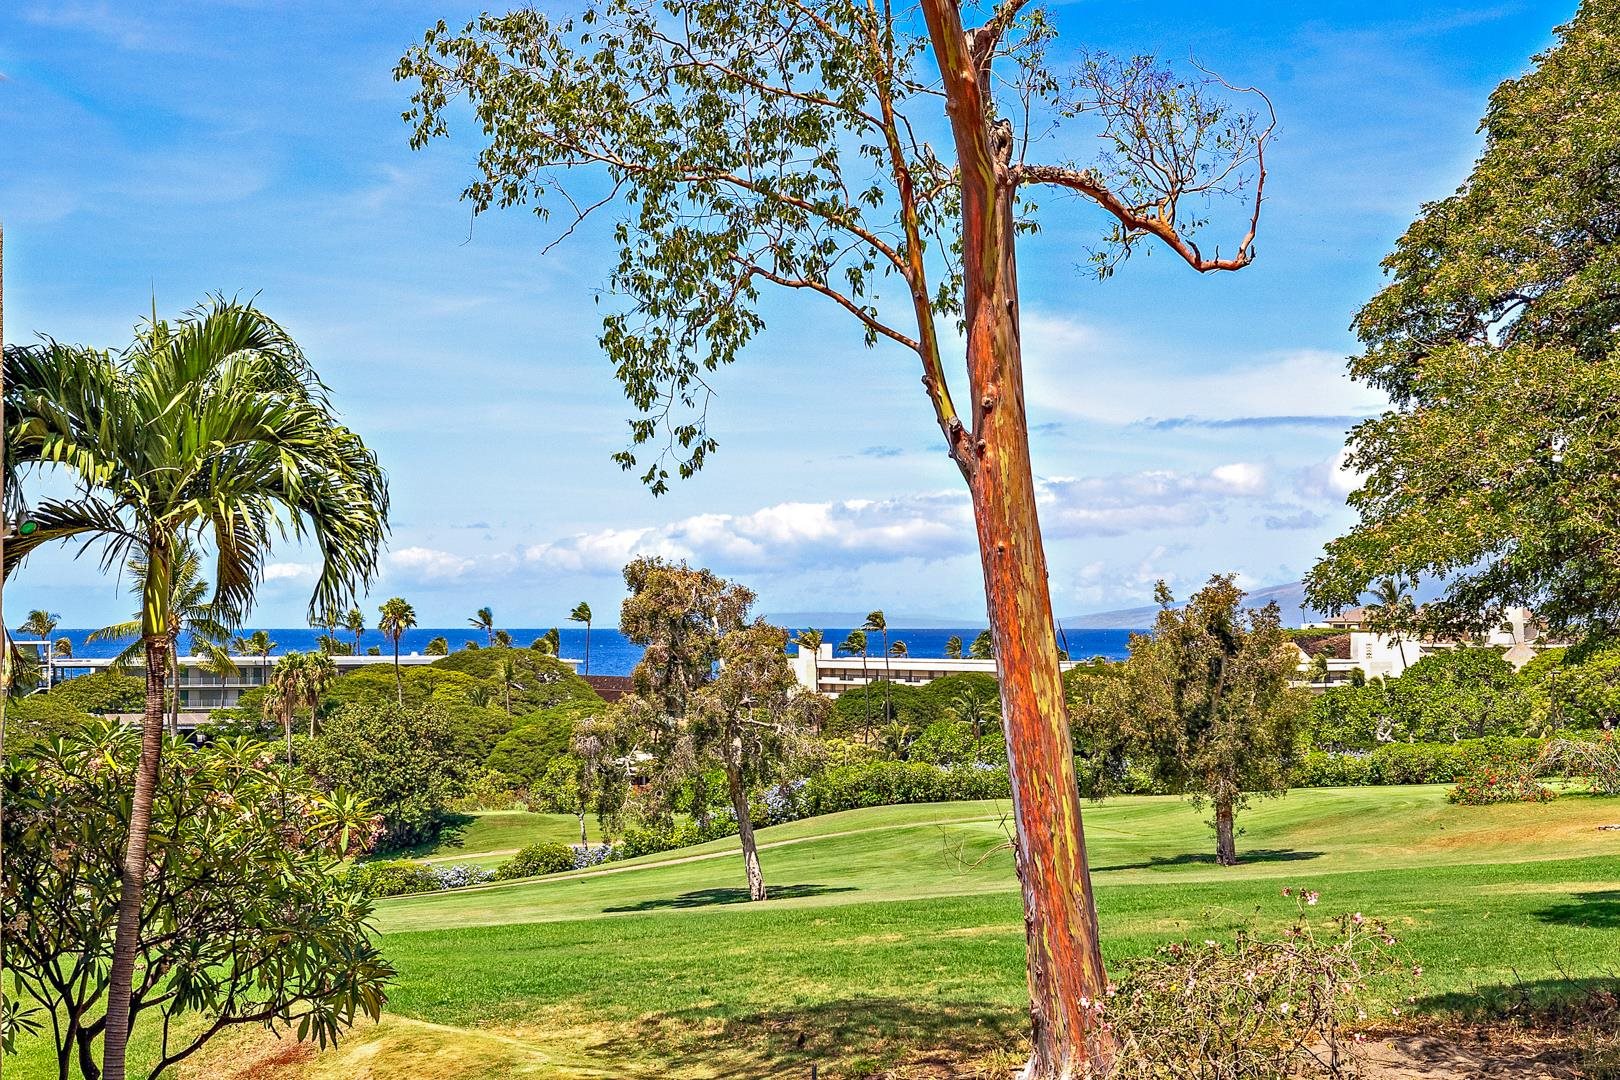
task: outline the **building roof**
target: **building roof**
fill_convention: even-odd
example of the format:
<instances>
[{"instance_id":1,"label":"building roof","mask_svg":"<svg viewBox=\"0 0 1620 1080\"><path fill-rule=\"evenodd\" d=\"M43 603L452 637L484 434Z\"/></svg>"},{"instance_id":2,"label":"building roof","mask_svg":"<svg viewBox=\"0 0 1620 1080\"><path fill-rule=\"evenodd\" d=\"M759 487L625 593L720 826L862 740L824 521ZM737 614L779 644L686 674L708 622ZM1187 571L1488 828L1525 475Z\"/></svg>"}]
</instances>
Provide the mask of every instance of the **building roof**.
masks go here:
<instances>
[{"instance_id":1,"label":"building roof","mask_svg":"<svg viewBox=\"0 0 1620 1080\"><path fill-rule=\"evenodd\" d=\"M1324 621L1333 626L1360 624L1366 622L1367 618L1366 608L1358 606L1346 609L1339 614L1329 617Z\"/></svg>"},{"instance_id":2,"label":"building roof","mask_svg":"<svg viewBox=\"0 0 1620 1080\"><path fill-rule=\"evenodd\" d=\"M632 680L626 676L604 675L587 675L582 676L603 700L613 702L632 693Z\"/></svg>"}]
</instances>

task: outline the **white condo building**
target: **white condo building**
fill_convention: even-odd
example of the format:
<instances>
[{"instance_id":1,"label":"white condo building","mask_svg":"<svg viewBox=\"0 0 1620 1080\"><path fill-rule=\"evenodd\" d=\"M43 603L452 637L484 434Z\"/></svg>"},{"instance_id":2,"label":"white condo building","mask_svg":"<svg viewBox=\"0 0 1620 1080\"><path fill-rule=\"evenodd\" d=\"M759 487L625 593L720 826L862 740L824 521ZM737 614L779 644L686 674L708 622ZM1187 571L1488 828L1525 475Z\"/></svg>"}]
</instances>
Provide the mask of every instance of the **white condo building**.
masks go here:
<instances>
[{"instance_id":1,"label":"white condo building","mask_svg":"<svg viewBox=\"0 0 1620 1080\"><path fill-rule=\"evenodd\" d=\"M823 644L814 653L800 646L792 662L798 682L803 687L834 698L845 691L887 678L897 684L922 685L944 676L968 672L978 672L995 676L995 660L882 656L836 655L832 644ZM1063 661L1062 668L1066 671L1076 666L1076 661Z\"/></svg>"},{"instance_id":2,"label":"white condo building","mask_svg":"<svg viewBox=\"0 0 1620 1080\"><path fill-rule=\"evenodd\" d=\"M1317 651L1327 651L1328 684L1347 682L1356 668L1368 679L1397 677L1423 657L1464 647L1501 648L1504 658L1517 670L1543 649L1558 644L1544 637L1530 609L1520 607L1507 609L1503 624L1482 637L1470 639L1446 639L1386 634L1371 630L1366 610L1358 606L1315 626L1343 631L1343 635L1299 643L1301 673L1308 670Z\"/></svg>"}]
</instances>

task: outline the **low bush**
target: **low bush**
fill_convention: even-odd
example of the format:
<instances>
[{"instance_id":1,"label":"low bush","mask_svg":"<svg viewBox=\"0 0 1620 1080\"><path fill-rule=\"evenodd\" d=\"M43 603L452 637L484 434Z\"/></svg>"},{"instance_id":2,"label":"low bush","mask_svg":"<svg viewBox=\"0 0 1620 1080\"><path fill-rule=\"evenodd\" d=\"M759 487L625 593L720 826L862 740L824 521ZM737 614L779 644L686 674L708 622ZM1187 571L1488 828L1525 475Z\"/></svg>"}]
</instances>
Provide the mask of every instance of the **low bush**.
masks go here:
<instances>
[{"instance_id":1,"label":"low bush","mask_svg":"<svg viewBox=\"0 0 1620 1080\"><path fill-rule=\"evenodd\" d=\"M1294 778L1294 785L1300 787L1362 786L1371 783L1371 773L1366 754L1332 753L1314 751L1305 755Z\"/></svg>"},{"instance_id":2,"label":"low bush","mask_svg":"<svg viewBox=\"0 0 1620 1080\"><path fill-rule=\"evenodd\" d=\"M1537 776L1541 761L1540 745L1534 740L1512 739L1479 739L1465 751L1465 763L1448 798L1452 802L1467 805L1483 805L1508 802L1545 802L1555 798L1555 793L1540 783Z\"/></svg>"},{"instance_id":3,"label":"low bush","mask_svg":"<svg viewBox=\"0 0 1620 1080\"><path fill-rule=\"evenodd\" d=\"M500 880L532 877L575 869L575 851L568 845L552 841L530 845L499 866L495 872L495 877Z\"/></svg>"},{"instance_id":4,"label":"low bush","mask_svg":"<svg viewBox=\"0 0 1620 1080\"><path fill-rule=\"evenodd\" d=\"M1593 791L1605 795L1620 795L1620 738L1611 730L1587 737L1566 738L1550 740L1543 751L1538 772L1543 775L1552 774L1588 778Z\"/></svg>"},{"instance_id":5,"label":"low bush","mask_svg":"<svg viewBox=\"0 0 1620 1080\"><path fill-rule=\"evenodd\" d=\"M1006 767L989 765L946 768L920 762L877 761L864 764L831 768L808 781L801 794L805 817L874 806L948 801L1010 798L1010 784Z\"/></svg>"},{"instance_id":6,"label":"low bush","mask_svg":"<svg viewBox=\"0 0 1620 1080\"><path fill-rule=\"evenodd\" d=\"M1313 752L1306 754L1293 778L1293 786L1300 787L1454 783L1483 764L1511 762L1523 769L1531 769L1542 755L1543 745L1539 739L1489 738L1437 743L1386 743L1369 752Z\"/></svg>"},{"instance_id":7,"label":"low bush","mask_svg":"<svg viewBox=\"0 0 1620 1080\"><path fill-rule=\"evenodd\" d=\"M346 871L346 884L359 889L366 897L379 898L434 891L440 888L438 877L428 865L408 860L391 860L360 863Z\"/></svg>"},{"instance_id":8,"label":"low bush","mask_svg":"<svg viewBox=\"0 0 1620 1080\"><path fill-rule=\"evenodd\" d=\"M736 834L738 830L734 815L729 810L715 813L706 826L699 826L695 821L657 822L628 827L615 851L615 858L632 858L702 843Z\"/></svg>"},{"instance_id":9,"label":"low bush","mask_svg":"<svg viewBox=\"0 0 1620 1080\"><path fill-rule=\"evenodd\" d=\"M1262 1080L1307 1076L1342 1078L1357 1076L1359 1036L1351 1029L1369 1017L1368 980L1396 971L1395 940L1382 924L1357 914L1338 917L1331 933L1320 933L1304 911L1318 902L1315 892L1283 890L1300 905L1296 923L1277 940L1240 933L1232 945L1213 941L1173 943L1160 948L1154 956L1129 964L1119 985L1089 1007L1120 1042L1113 1075L1120 1080Z\"/></svg>"}]
</instances>

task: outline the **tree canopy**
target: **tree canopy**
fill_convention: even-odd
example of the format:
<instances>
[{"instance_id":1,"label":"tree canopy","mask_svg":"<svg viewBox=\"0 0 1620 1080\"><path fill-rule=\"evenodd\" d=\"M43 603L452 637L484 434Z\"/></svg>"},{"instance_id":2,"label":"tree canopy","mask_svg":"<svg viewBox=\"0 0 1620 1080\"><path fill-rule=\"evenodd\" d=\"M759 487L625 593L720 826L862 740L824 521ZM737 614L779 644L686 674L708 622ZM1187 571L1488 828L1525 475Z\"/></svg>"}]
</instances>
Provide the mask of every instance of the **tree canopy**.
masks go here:
<instances>
[{"instance_id":1,"label":"tree canopy","mask_svg":"<svg viewBox=\"0 0 1620 1080\"><path fill-rule=\"evenodd\" d=\"M1447 594L1424 609L1427 622L1452 628L1494 624L1505 605L1530 605L1555 629L1584 625L1605 633L1620 626L1620 484L1613 469L1620 428L1620 170L1620 2L1587 0L1530 72L1495 89L1483 121L1484 150L1456 194L1426 206L1383 264L1391 280L1354 320L1364 351L1350 362L1353 376L1387 392L1396 407L1351 432L1347 465L1366 477L1349 499L1361 521L1333 544L1306 580L1311 603L1331 610L1350 606L1377 577L1447 576Z\"/></svg>"}]
</instances>

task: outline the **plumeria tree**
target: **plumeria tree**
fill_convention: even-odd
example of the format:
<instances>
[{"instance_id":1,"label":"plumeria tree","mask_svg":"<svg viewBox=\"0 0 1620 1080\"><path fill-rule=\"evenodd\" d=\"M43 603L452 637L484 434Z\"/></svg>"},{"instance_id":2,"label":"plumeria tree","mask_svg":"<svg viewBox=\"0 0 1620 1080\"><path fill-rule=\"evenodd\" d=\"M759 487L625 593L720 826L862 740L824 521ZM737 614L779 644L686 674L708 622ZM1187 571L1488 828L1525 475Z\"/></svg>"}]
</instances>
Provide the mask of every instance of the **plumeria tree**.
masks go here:
<instances>
[{"instance_id":1,"label":"plumeria tree","mask_svg":"<svg viewBox=\"0 0 1620 1080\"><path fill-rule=\"evenodd\" d=\"M523 205L564 215L563 233L602 208L622 208L602 340L637 414L619 462L661 492L673 472L691 476L718 446L707 420L712 374L737 358L765 326L759 299L771 286L818 297L850 317L868 342L911 357L972 505L1001 680L1025 907L1033 1025L1032 1078L1067 1076L1106 1063L1111 1043L1081 1004L1105 991L1037 512L1022 367L1016 240L1035 225L1033 198L1044 191L1093 203L1106 223L1094 264L1104 276L1144 242L1160 244L1199 272L1238 270L1253 261L1269 124L1228 104L1228 88L1205 76L1168 73L1149 59L1086 55L1064 68L1050 58L1056 24L1031 0L993 2L979 25L965 25L961 0L921 0L920 10L846 0L603 0L570 19L528 8L484 16L455 31L440 23L403 57L395 74L416 84L408 116L415 146L446 133L464 96L485 141L467 195L476 210ZM1200 237L1212 198L1248 184L1235 243L1211 254ZM1044 137L1060 126L1101 136L1102 159L1082 165ZM958 399L946 366L958 328L965 340L966 394Z\"/></svg>"}]
</instances>

